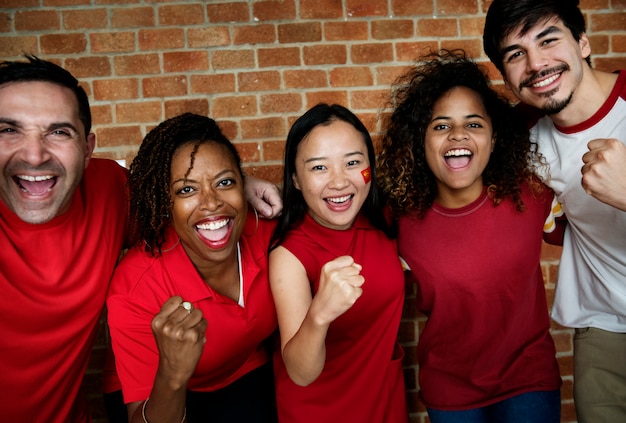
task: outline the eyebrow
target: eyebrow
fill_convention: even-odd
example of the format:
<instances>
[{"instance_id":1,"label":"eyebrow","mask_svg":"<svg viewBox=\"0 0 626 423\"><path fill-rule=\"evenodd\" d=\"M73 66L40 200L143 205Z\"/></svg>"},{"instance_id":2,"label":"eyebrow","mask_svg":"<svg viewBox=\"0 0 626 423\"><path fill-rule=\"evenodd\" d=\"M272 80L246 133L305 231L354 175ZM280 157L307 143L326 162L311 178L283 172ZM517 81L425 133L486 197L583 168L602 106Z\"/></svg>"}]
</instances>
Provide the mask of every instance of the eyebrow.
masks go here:
<instances>
[{"instance_id":1,"label":"eyebrow","mask_svg":"<svg viewBox=\"0 0 626 423\"><path fill-rule=\"evenodd\" d=\"M79 133L78 129L70 122L55 122L47 126L46 131L50 131L62 128L70 128L73 132ZM3 123L20 128L24 127L22 126L19 121L13 119L0 117L0 123Z\"/></svg>"},{"instance_id":2,"label":"eyebrow","mask_svg":"<svg viewBox=\"0 0 626 423\"><path fill-rule=\"evenodd\" d=\"M559 28L553 25L551 25L539 33L535 36L534 40L539 40L553 33L562 33L563 31ZM513 44L515 45L508 46L502 49L501 52L502 56L511 51L516 50L521 47L520 46L519 44Z\"/></svg>"},{"instance_id":3,"label":"eyebrow","mask_svg":"<svg viewBox=\"0 0 626 423\"><path fill-rule=\"evenodd\" d=\"M462 118L468 119L475 118L477 118L485 120L485 117L479 114L471 114L470 115L466 115ZM432 118L431 122L433 122L437 120L449 120L453 118L449 116L436 116Z\"/></svg>"},{"instance_id":4,"label":"eyebrow","mask_svg":"<svg viewBox=\"0 0 626 423\"><path fill-rule=\"evenodd\" d=\"M327 157L313 157L308 159L307 159L303 162L308 163L327 159ZM364 153L359 151L354 151L356 152L351 152L344 155L343 158L348 157L356 155L359 155L365 157L365 155Z\"/></svg>"},{"instance_id":5,"label":"eyebrow","mask_svg":"<svg viewBox=\"0 0 626 423\"><path fill-rule=\"evenodd\" d=\"M215 180L222 178L228 175L229 174L235 175L236 177L236 173L234 170L230 169L225 169L215 174L212 179ZM177 183L198 183L198 181L192 178L187 177L183 177L175 180L171 182L171 186Z\"/></svg>"}]
</instances>

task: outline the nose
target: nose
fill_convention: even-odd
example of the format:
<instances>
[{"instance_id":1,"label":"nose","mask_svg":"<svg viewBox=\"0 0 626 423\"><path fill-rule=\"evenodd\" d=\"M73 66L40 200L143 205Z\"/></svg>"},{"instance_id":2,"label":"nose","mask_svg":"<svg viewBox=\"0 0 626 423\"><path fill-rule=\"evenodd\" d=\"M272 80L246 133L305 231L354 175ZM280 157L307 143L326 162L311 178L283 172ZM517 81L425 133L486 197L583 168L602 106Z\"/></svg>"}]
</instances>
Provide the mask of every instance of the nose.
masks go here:
<instances>
[{"instance_id":1,"label":"nose","mask_svg":"<svg viewBox=\"0 0 626 423\"><path fill-rule=\"evenodd\" d=\"M19 152L20 159L32 166L37 166L49 160L50 158L50 154L44 138L36 135L26 135L22 140Z\"/></svg>"},{"instance_id":2,"label":"nose","mask_svg":"<svg viewBox=\"0 0 626 423\"><path fill-rule=\"evenodd\" d=\"M461 126L456 126L450 131L448 139L451 141L461 141L465 140L469 138L468 134L465 128Z\"/></svg>"},{"instance_id":3,"label":"nose","mask_svg":"<svg viewBox=\"0 0 626 423\"><path fill-rule=\"evenodd\" d=\"M212 188L204 188L201 197L201 207L206 210L213 211L217 210L224 204L220 196L218 191Z\"/></svg>"},{"instance_id":4,"label":"nose","mask_svg":"<svg viewBox=\"0 0 626 423\"><path fill-rule=\"evenodd\" d=\"M342 189L348 186L348 180L345 174L345 170L342 166L341 168L332 168L331 172L330 179L329 187L335 189Z\"/></svg>"},{"instance_id":5,"label":"nose","mask_svg":"<svg viewBox=\"0 0 626 423\"><path fill-rule=\"evenodd\" d=\"M527 67L530 72L536 72L548 66L548 62L546 56L538 49L528 49L526 52Z\"/></svg>"}]
</instances>

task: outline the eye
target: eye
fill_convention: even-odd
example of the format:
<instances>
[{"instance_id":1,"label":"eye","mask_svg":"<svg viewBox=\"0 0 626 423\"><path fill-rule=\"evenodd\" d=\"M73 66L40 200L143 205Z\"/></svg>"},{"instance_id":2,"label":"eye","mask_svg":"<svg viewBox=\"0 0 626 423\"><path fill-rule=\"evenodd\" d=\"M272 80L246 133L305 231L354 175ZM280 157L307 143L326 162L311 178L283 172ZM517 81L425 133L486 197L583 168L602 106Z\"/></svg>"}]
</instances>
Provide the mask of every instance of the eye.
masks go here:
<instances>
[{"instance_id":1,"label":"eye","mask_svg":"<svg viewBox=\"0 0 626 423\"><path fill-rule=\"evenodd\" d=\"M195 191L192 187L188 186L184 186L175 193L178 195L187 195L192 193Z\"/></svg>"},{"instance_id":2,"label":"eye","mask_svg":"<svg viewBox=\"0 0 626 423\"><path fill-rule=\"evenodd\" d=\"M550 38L548 39L542 40L541 44L542 46L551 44L558 40L557 38Z\"/></svg>"},{"instance_id":3,"label":"eye","mask_svg":"<svg viewBox=\"0 0 626 423\"><path fill-rule=\"evenodd\" d=\"M227 179L220 180L217 185L219 186L217 187L229 187L235 185L236 181L235 180L231 178L227 178Z\"/></svg>"},{"instance_id":4,"label":"eye","mask_svg":"<svg viewBox=\"0 0 626 423\"><path fill-rule=\"evenodd\" d=\"M437 131L444 130L449 128L449 125L445 124L438 124L433 126L433 130Z\"/></svg>"},{"instance_id":5,"label":"eye","mask_svg":"<svg viewBox=\"0 0 626 423\"><path fill-rule=\"evenodd\" d=\"M0 133L13 133L17 132L14 128L10 127L3 127L5 128L0 128Z\"/></svg>"},{"instance_id":6,"label":"eye","mask_svg":"<svg viewBox=\"0 0 626 423\"><path fill-rule=\"evenodd\" d=\"M470 128L481 128L484 126L479 123L475 122L471 123L470 122L467 126Z\"/></svg>"},{"instance_id":7,"label":"eye","mask_svg":"<svg viewBox=\"0 0 626 423\"><path fill-rule=\"evenodd\" d=\"M347 167L352 167L357 166L362 162L359 160L354 159L356 160L351 160L347 162Z\"/></svg>"},{"instance_id":8,"label":"eye","mask_svg":"<svg viewBox=\"0 0 626 423\"><path fill-rule=\"evenodd\" d=\"M321 171L326 169L327 168L323 165L315 165L311 167L311 170L316 171Z\"/></svg>"},{"instance_id":9,"label":"eye","mask_svg":"<svg viewBox=\"0 0 626 423\"><path fill-rule=\"evenodd\" d=\"M505 61L508 62L510 62L522 56L523 54L524 53L520 50L518 50L512 52L505 57Z\"/></svg>"}]
</instances>

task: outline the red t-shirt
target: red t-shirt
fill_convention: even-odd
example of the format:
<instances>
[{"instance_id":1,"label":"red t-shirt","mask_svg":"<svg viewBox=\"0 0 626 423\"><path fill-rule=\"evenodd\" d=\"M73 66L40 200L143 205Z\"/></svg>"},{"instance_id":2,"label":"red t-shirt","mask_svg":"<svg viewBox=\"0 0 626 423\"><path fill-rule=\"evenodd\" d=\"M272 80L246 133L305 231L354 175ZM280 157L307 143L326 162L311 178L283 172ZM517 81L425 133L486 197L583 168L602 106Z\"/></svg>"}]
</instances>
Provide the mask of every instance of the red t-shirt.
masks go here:
<instances>
[{"instance_id":1,"label":"red t-shirt","mask_svg":"<svg viewBox=\"0 0 626 423\"><path fill-rule=\"evenodd\" d=\"M243 284L244 307L216 292L203 281L171 228L166 232L166 243L161 256L155 258L140 247L135 247L124 257L115 273L107 303L109 324L117 370L126 403L144 400L149 397L157 370L159 354L151 328L151 321L168 299L178 294L201 310L208 323L206 334L207 341L195 372L189 381L187 388L194 391L214 391L224 387L268 361L268 353L261 345L277 328L277 320L268 280L268 249L269 241L275 222L259 219L257 230L254 214L249 213L240 243Z\"/></svg>"},{"instance_id":2,"label":"red t-shirt","mask_svg":"<svg viewBox=\"0 0 626 423\"><path fill-rule=\"evenodd\" d=\"M495 206L486 191L473 203L459 209L447 209L435 203L422 219L409 216L401 217L399 223L399 250L418 282L417 307L429 317L420 335L417 349L421 394L427 407L444 410L458 410L482 407L527 392L559 389L561 383L554 344L549 332L550 325L540 259L544 223L550 212L553 195L551 191L533 195L523 185L522 198L527 210L518 213L512 201L507 200Z\"/></svg>"},{"instance_id":3,"label":"red t-shirt","mask_svg":"<svg viewBox=\"0 0 626 423\"><path fill-rule=\"evenodd\" d=\"M42 224L31 224L24 222L0 201L0 419L9 422L56 422L61 423L90 421L84 402L78 393L92 348L97 327L105 301L107 288L125 239L127 220L126 171L112 160L91 159L73 199L70 210L49 222Z\"/></svg>"},{"instance_id":4,"label":"red t-shirt","mask_svg":"<svg viewBox=\"0 0 626 423\"><path fill-rule=\"evenodd\" d=\"M331 323L326 338L326 359L323 371L315 381L304 387L296 385L289 377L281 357L280 349L276 350L274 360L279 421L294 423L344 422L391 423L406 423L408 419L402 367L403 351L396 341L404 300L404 280L395 241L388 239L383 232L372 227L364 216L360 215L349 230L335 230L323 227L314 222L307 214L302 224L290 232L282 245L298 258L306 269L313 293L317 291L321 269L324 264L340 256L349 255L363 267L361 273L365 279L362 295L351 308Z\"/></svg>"}]
</instances>

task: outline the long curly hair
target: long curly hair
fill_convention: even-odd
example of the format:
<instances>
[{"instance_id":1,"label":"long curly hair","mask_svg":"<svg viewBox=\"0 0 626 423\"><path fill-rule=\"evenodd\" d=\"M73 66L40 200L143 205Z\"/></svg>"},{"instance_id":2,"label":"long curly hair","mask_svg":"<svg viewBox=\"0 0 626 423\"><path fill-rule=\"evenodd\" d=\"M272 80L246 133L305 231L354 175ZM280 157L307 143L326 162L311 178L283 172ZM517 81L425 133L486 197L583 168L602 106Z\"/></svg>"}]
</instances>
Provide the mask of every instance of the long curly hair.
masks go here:
<instances>
[{"instance_id":1,"label":"long curly hair","mask_svg":"<svg viewBox=\"0 0 626 423\"><path fill-rule=\"evenodd\" d=\"M161 248L164 243L166 229L171 223L172 200L170 194L171 164L175 152L183 146L193 144L188 173L193 168L196 152L201 144L214 143L224 146L235 162L243 180L245 176L241 168L241 159L235 147L223 134L215 121L207 117L190 113L186 113L164 121L148 133L141 144L138 154L131 164L128 182L130 194L130 245L145 243L145 250L155 256L161 255Z\"/></svg>"},{"instance_id":2,"label":"long curly hair","mask_svg":"<svg viewBox=\"0 0 626 423\"><path fill-rule=\"evenodd\" d=\"M425 134L432 117L433 106L439 98L453 88L460 86L467 87L478 94L492 123L495 139L495 146L483 174L483 183L488 186L496 205L506 198L511 198L519 211L523 209L520 186L525 180L532 186L538 185L534 177L534 164L539 158L536 144L530 140L529 131L523 119L517 115L509 103L492 89L485 71L461 50L442 50L422 57L418 63L396 81L391 100L393 111L386 124L381 153L378 160L379 182L386 200L395 215L415 214L421 218L430 209L437 194L437 186L435 176L427 164L425 154Z\"/></svg>"}]
</instances>

